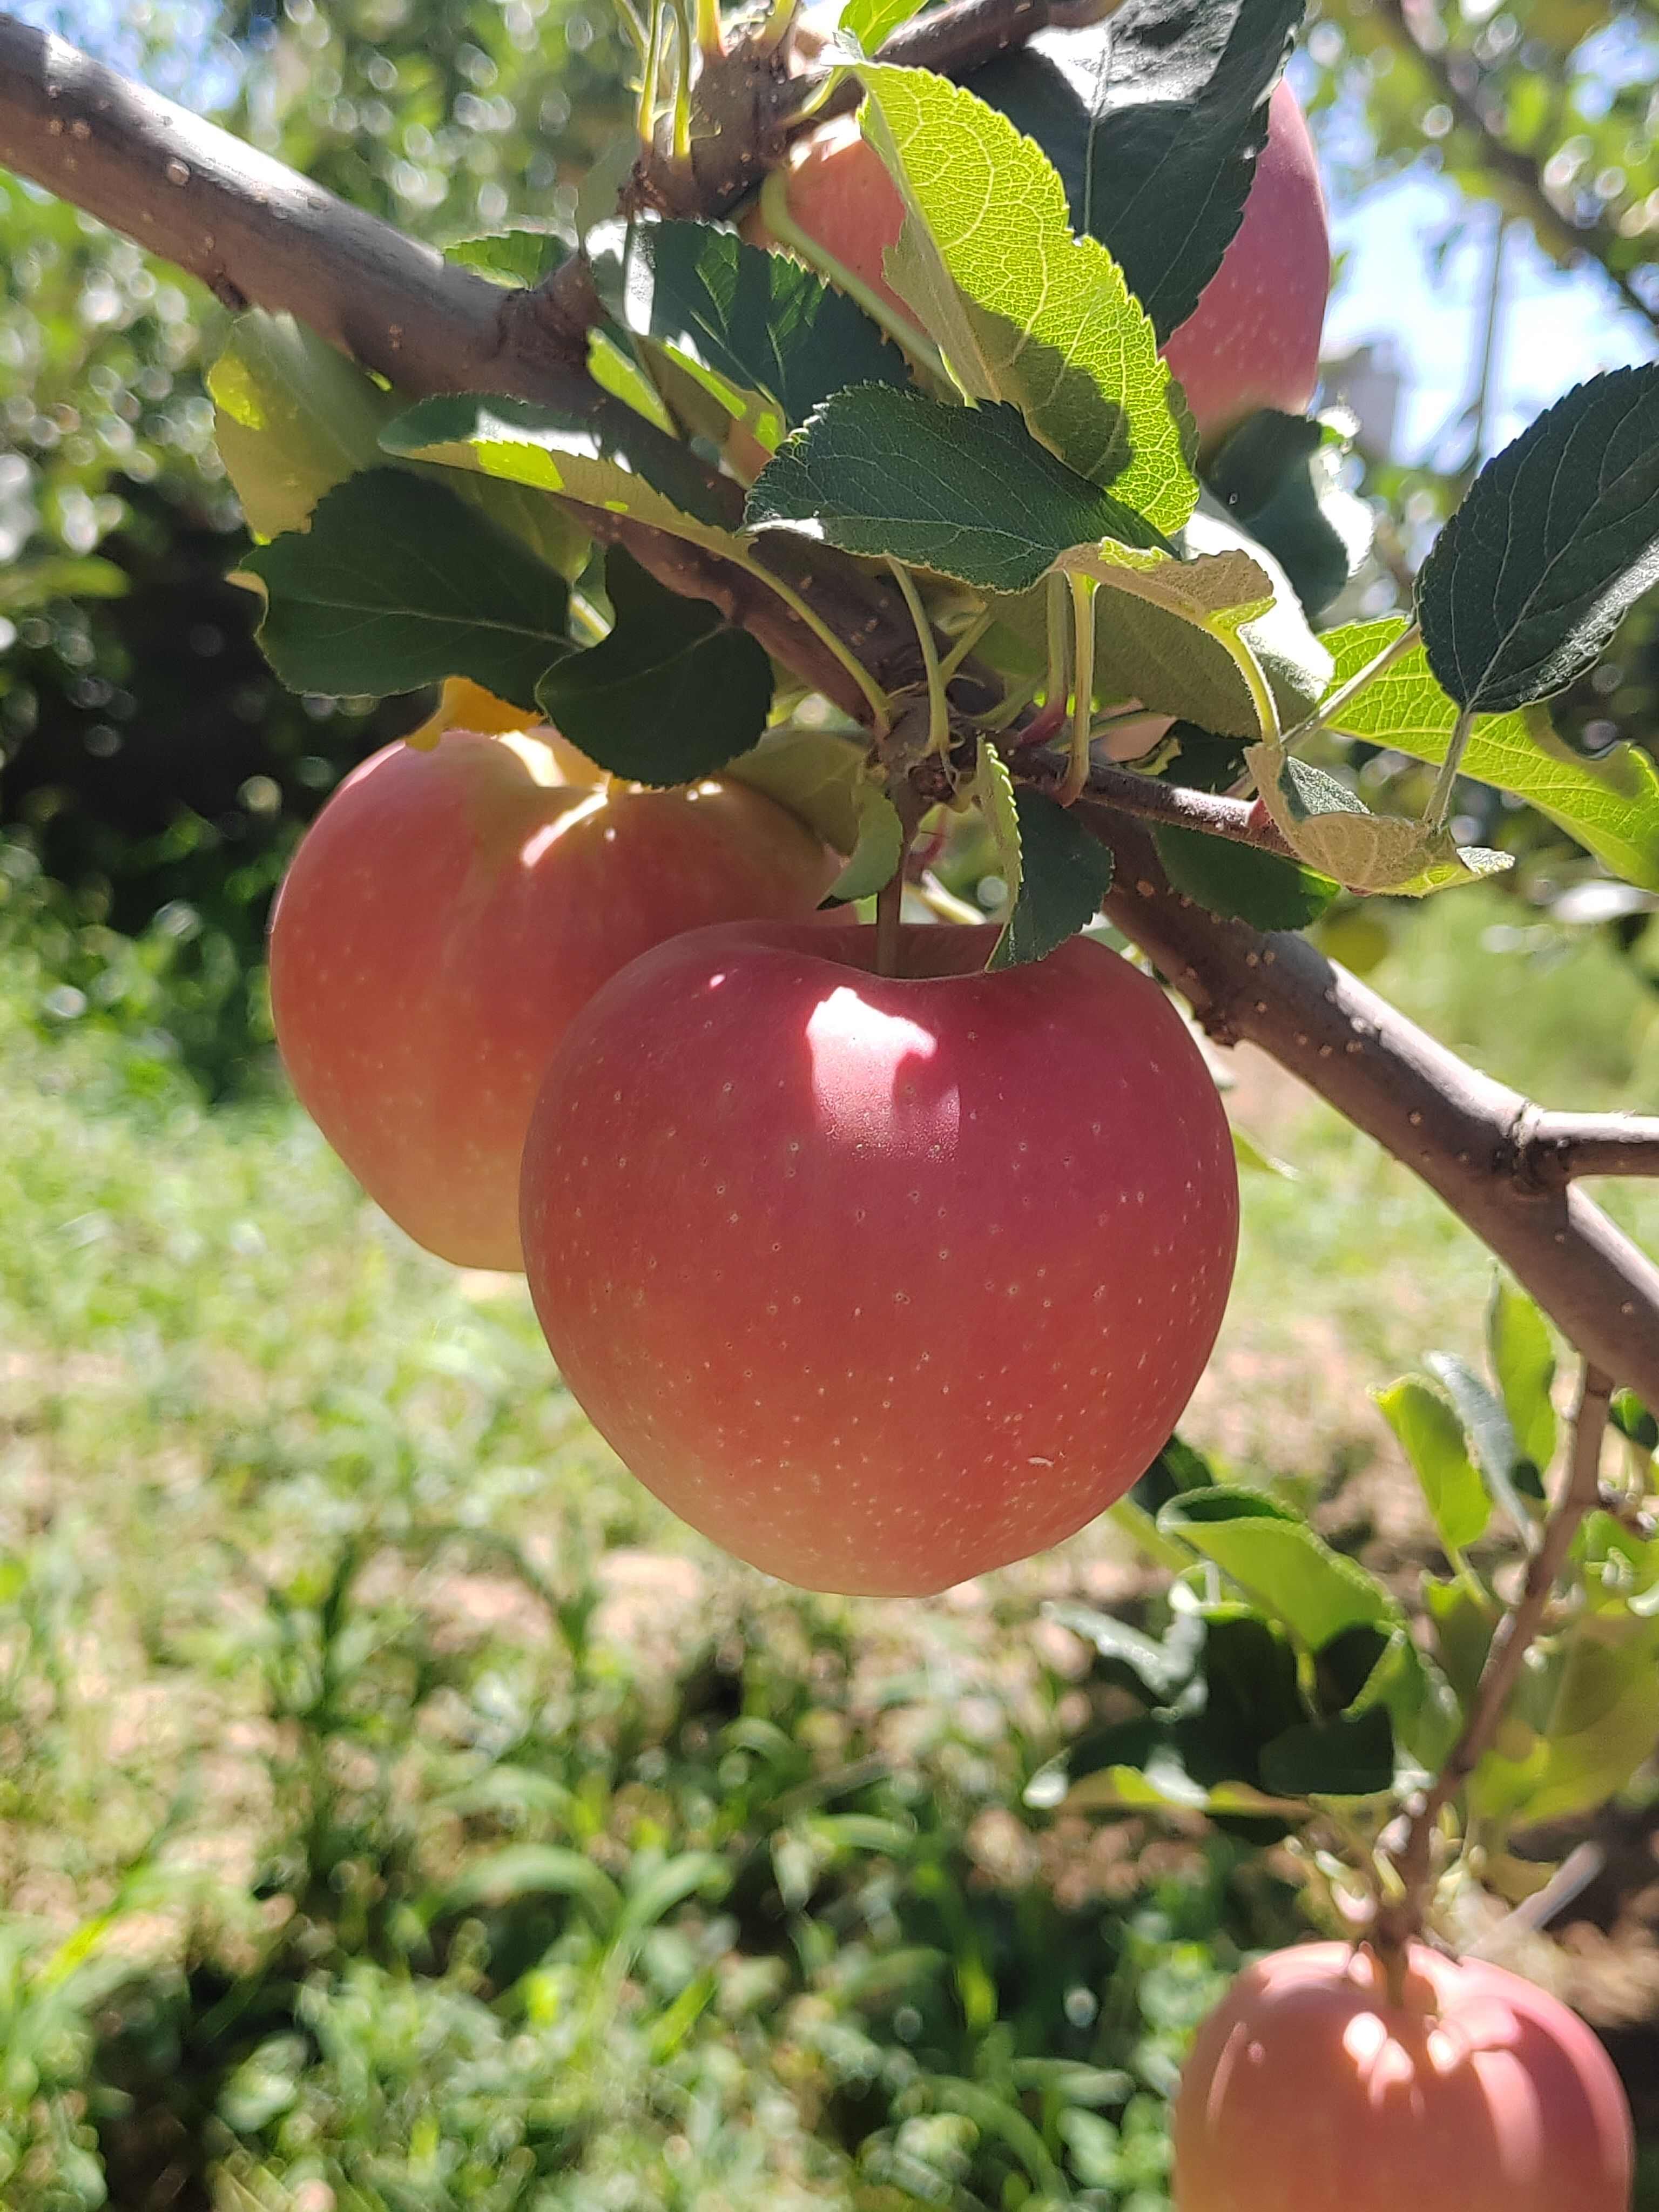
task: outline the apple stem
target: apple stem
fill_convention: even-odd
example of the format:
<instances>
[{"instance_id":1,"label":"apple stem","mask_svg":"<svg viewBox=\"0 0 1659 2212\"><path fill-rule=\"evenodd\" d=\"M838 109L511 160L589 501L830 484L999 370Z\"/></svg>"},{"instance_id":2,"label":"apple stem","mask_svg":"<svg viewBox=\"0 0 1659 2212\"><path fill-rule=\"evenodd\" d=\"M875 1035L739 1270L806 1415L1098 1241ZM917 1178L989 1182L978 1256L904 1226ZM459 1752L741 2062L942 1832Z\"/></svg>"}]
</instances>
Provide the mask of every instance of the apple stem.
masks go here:
<instances>
[{"instance_id":1,"label":"apple stem","mask_svg":"<svg viewBox=\"0 0 1659 2212\"><path fill-rule=\"evenodd\" d=\"M906 873L902 860L890 878L882 888L877 897L875 966L878 975L891 978L899 975L900 932Z\"/></svg>"}]
</instances>

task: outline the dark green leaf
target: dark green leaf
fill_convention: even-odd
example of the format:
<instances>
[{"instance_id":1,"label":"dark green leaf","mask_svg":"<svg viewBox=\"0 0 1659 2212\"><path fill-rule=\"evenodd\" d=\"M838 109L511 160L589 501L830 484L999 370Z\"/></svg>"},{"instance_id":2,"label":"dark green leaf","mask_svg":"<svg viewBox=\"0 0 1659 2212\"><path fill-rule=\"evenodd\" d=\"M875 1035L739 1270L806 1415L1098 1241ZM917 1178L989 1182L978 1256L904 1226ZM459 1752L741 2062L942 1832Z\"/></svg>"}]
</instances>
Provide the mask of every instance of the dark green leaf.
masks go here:
<instances>
[{"instance_id":1,"label":"dark green leaf","mask_svg":"<svg viewBox=\"0 0 1659 2212\"><path fill-rule=\"evenodd\" d=\"M638 232L628 282L629 320L653 338L679 346L740 387L769 394L778 404L788 428L799 427L830 396L848 386L908 384L908 368L902 355L852 301L793 258L749 246L732 232L694 222L672 221L646 226Z\"/></svg>"},{"instance_id":2,"label":"dark green leaf","mask_svg":"<svg viewBox=\"0 0 1659 2212\"><path fill-rule=\"evenodd\" d=\"M1218 915L1243 920L1262 930L1299 930L1318 918L1340 894L1338 884L1293 860L1230 840L1171 825L1158 825L1153 838L1166 874L1174 886Z\"/></svg>"},{"instance_id":3,"label":"dark green leaf","mask_svg":"<svg viewBox=\"0 0 1659 2212\"><path fill-rule=\"evenodd\" d=\"M1173 1435L1156 1458L1133 1486L1131 1496L1143 1510L1155 1516L1170 1498L1184 1490L1209 1489L1217 1486L1218 1478L1207 1460L1178 1435Z\"/></svg>"},{"instance_id":4,"label":"dark green leaf","mask_svg":"<svg viewBox=\"0 0 1659 2212\"><path fill-rule=\"evenodd\" d=\"M289 689L331 696L400 694L452 675L467 676L501 698L528 708L544 671L573 649L565 628L568 592L563 580L441 483L386 468L354 476L322 496L305 532L285 533L246 556L243 567L260 579L268 598L258 639L275 671Z\"/></svg>"},{"instance_id":5,"label":"dark green leaf","mask_svg":"<svg viewBox=\"0 0 1659 2212\"><path fill-rule=\"evenodd\" d=\"M1626 1389L1614 1393L1610 1407L1610 1418L1617 1431L1643 1449L1651 1453L1659 1449L1659 1423L1633 1391Z\"/></svg>"},{"instance_id":6,"label":"dark green leaf","mask_svg":"<svg viewBox=\"0 0 1659 2212\"><path fill-rule=\"evenodd\" d=\"M1042 147L1061 175L1074 228L1103 240L1121 266L1163 339L1188 317L1238 228L1255 162L1267 138L1267 101L1304 10L1299 0L1130 0L1104 21L1082 32L1048 31L974 75L970 88Z\"/></svg>"},{"instance_id":7,"label":"dark green leaf","mask_svg":"<svg viewBox=\"0 0 1659 2212\"><path fill-rule=\"evenodd\" d=\"M647 784L670 786L705 775L752 747L764 727L772 691L772 672L766 653L744 632L731 629L712 604L668 592L619 548L606 558L606 586L616 624L604 641L550 669L538 690L538 704L562 732L610 773Z\"/></svg>"},{"instance_id":8,"label":"dark green leaf","mask_svg":"<svg viewBox=\"0 0 1659 2212\"><path fill-rule=\"evenodd\" d=\"M1250 416L1232 434L1208 470L1208 487L1231 514L1279 559L1307 614L1315 618L1339 595L1370 544L1371 511L1335 480L1332 453L1341 445L1321 422L1266 409Z\"/></svg>"},{"instance_id":9,"label":"dark green leaf","mask_svg":"<svg viewBox=\"0 0 1659 2212\"><path fill-rule=\"evenodd\" d=\"M442 248L446 258L515 288L532 288L563 263L570 251L568 242L555 232L527 227L518 227L453 242Z\"/></svg>"},{"instance_id":10,"label":"dark green leaf","mask_svg":"<svg viewBox=\"0 0 1659 2212\"><path fill-rule=\"evenodd\" d=\"M1164 544L1158 532L1120 502L1069 469L1030 434L1017 408L992 403L969 409L945 405L919 392L867 385L836 393L781 448L749 493L747 525L804 525L848 552L889 556L996 590L1019 591L1035 583L1064 550L1108 538L1146 550Z\"/></svg>"},{"instance_id":11,"label":"dark green leaf","mask_svg":"<svg viewBox=\"0 0 1659 2212\"><path fill-rule=\"evenodd\" d=\"M1360 1797L1376 1796L1392 1788L1395 1774L1393 1726L1387 1708L1377 1704L1353 1716L1343 1715L1297 1725L1263 1748L1260 1769L1263 1788L1283 1796Z\"/></svg>"},{"instance_id":12,"label":"dark green leaf","mask_svg":"<svg viewBox=\"0 0 1659 2212\"><path fill-rule=\"evenodd\" d=\"M1040 960L1093 920L1112 882L1113 853L1071 812L1042 793L1022 789L1016 793L1022 860L1018 896L988 965L995 969Z\"/></svg>"},{"instance_id":13,"label":"dark green leaf","mask_svg":"<svg viewBox=\"0 0 1659 2212\"><path fill-rule=\"evenodd\" d=\"M1460 707L1483 711L1516 708L1559 691L1595 659L1626 611L1659 579L1659 364L1648 364L1593 377L1550 409L1483 469L1425 560L1417 580L1417 612L1429 665Z\"/></svg>"}]
</instances>

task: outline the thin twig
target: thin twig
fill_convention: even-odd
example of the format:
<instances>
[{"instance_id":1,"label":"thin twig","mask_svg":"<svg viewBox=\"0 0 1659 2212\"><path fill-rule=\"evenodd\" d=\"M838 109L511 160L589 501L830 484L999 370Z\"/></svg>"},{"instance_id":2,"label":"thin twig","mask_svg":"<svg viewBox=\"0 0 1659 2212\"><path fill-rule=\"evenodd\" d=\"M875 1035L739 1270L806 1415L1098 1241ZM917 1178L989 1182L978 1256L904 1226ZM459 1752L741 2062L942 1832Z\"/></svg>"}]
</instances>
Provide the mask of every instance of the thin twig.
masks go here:
<instances>
[{"instance_id":1,"label":"thin twig","mask_svg":"<svg viewBox=\"0 0 1659 2212\"><path fill-rule=\"evenodd\" d=\"M1530 1646L1539 1634L1578 1527L1597 1501L1600 1461L1613 1387L1610 1376L1585 1362L1574 1418L1571 1453L1566 1480L1530 1559L1520 1597L1498 1626L1461 1734L1431 1786L1411 1814L1407 1838L1395 1863L1405 1891L1402 1904L1390 1911L1392 1924L1384 1933L1395 1941L1419 1932L1423 1911L1433 1876L1433 1842L1443 1814L1455 1801L1496 1736Z\"/></svg>"},{"instance_id":2,"label":"thin twig","mask_svg":"<svg viewBox=\"0 0 1659 2212\"><path fill-rule=\"evenodd\" d=\"M1515 1172L1519 1181L1538 1189L1556 1188L1576 1178L1603 1176L1659 1176L1659 1117L1615 1113L1588 1114L1544 1110L1529 1107L1515 1134Z\"/></svg>"}]
</instances>

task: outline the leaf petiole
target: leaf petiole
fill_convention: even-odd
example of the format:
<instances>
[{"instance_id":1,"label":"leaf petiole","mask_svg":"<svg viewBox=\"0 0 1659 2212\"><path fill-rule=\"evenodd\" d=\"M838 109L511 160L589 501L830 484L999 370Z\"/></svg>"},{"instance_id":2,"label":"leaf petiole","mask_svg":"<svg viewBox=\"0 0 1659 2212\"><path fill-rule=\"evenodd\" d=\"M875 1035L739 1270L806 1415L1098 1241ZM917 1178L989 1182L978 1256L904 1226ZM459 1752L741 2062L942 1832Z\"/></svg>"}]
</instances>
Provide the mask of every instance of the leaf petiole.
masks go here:
<instances>
[{"instance_id":1,"label":"leaf petiole","mask_svg":"<svg viewBox=\"0 0 1659 2212\"><path fill-rule=\"evenodd\" d=\"M1281 738L1281 743L1286 750L1323 728L1331 716L1337 713L1419 642L1420 634L1418 624L1413 621L1364 665Z\"/></svg>"},{"instance_id":2,"label":"leaf petiole","mask_svg":"<svg viewBox=\"0 0 1659 2212\"><path fill-rule=\"evenodd\" d=\"M927 753L943 757L949 748L948 704L932 623L909 571L898 561L890 558L887 562L903 595L915 627L921 653L928 694L928 718Z\"/></svg>"}]
</instances>

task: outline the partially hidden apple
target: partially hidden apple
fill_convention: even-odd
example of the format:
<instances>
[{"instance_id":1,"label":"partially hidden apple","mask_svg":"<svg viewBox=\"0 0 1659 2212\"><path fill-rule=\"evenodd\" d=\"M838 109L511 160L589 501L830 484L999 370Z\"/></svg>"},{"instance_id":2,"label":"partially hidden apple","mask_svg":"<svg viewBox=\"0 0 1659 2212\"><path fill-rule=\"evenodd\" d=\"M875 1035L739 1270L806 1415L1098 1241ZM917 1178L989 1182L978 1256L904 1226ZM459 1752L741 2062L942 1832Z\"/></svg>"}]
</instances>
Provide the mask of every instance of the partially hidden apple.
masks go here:
<instances>
[{"instance_id":1,"label":"partially hidden apple","mask_svg":"<svg viewBox=\"0 0 1659 2212\"><path fill-rule=\"evenodd\" d=\"M1422 1942L1407 1949L1400 2002L1392 2002L1379 1959L1368 1948L1325 1942L1294 1947L1249 1966L1200 2031L1182 2075L1173 2114L1176 2212L1629 2212L1633 2162L1632 2118L1615 2070L1589 2028L1552 1995L1486 1961L1449 1960Z\"/></svg>"},{"instance_id":2,"label":"partially hidden apple","mask_svg":"<svg viewBox=\"0 0 1659 2212\"><path fill-rule=\"evenodd\" d=\"M840 865L793 817L754 790L714 780L664 792L613 782L550 729L487 733L450 728L425 750L395 743L344 780L306 833L277 896L270 933L270 992L278 1048L298 1097L370 1195L419 1243L470 1268L517 1269L519 1163L532 1101L549 1059L571 1020L612 974L676 931L743 917L810 915Z\"/></svg>"},{"instance_id":3,"label":"partially hidden apple","mask_svg":"<svg viewBox=\"0 0 1659 2212\"><path fill-rule=\"evenodd\" d=\"M1192 314L1164 343L1163 356L1185 390L1202 449L1212 448L1248 415L1267 407L1301 414L1315 393L1331 267L1327 218L1314 148L1302 111L1288 83L1281 80L1269 98L1267 139L1257 161L1240 225ZM785 197L790 221L879 298L902 325L913 328L915 318L885 279L883 258L902 228L903 203L878 155L850 118L838 118L798 146L787 173ZM743 234L759 246L776 243L758 211L745 220Z\"/></svg>"},{"instance_id":4,"label":"partially hidden apple","mask_svg":"<svg viewBox=\"0 0 1659 2212\"><path fill-rule=\"evenodd\" d=\"M983 973L996 931L975 926L907 928L896 978L874 974L874 931L749 923L687 935L635 963L592 1000L550 1063L525 1145L521 1231L533 1300L559 1369L588 1416L641 1482L690 1524L757 1568L811 1589L884 1595L925 1595L1058 1542L1120 1498L1168 1439L1213 1346L1237 1253L1237 1184L1229 1128L1203 1058L1158 987L1110 950L1079 937L1035 964Z\"/></svg>"}]
</instances>

